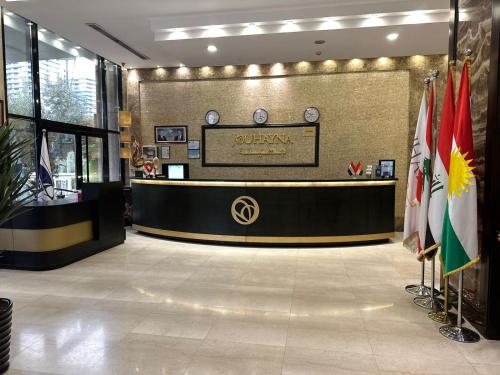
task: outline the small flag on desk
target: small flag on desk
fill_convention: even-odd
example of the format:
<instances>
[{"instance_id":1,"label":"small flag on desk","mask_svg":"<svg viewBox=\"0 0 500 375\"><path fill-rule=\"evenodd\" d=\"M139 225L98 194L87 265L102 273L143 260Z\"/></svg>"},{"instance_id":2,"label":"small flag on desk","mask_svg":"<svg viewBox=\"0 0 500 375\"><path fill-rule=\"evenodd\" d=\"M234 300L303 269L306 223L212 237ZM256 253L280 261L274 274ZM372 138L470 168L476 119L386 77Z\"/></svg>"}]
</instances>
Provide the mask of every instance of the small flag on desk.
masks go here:
<instances>
[{"instance_id":1,"label":"small flag on desk","mask_svg":"<svg viewBox=\"0 0 500 375\"><path fill-rule=\"evenodd\" d=\"M54 183L52 175L48 152L46 133L46 130L43 130L41 149L39 169L38 172L38 182L40 186L38 197L39 200L46 201L54 199Z\"/></svg>"},{"instance_id":2,"label":"small flag on desk","mask_svg":"<svg viewBox=\"0 0 500 375\"><path fill-rule=\"evenodd\" d=\"M428 228L426 236L426 253L435 249L441 244L442 238L443 222L447 204L448 190L448 179L450 163L450 158L453 140L454 121L455 113L454 94L453 71L450 67L444 98L439 132L431 187L431 194L428 217Z\"/></svg>"},{"instance_id":3,"label":"small flag on desk","mask_svg":"<svg viewBox=\"0 0 500 375\"><path fill-rule=\"evenodd\" d=\"M448 197L443 226L441 256L444 269L444 276L450 275L469 267L479 260L478 245L477 214L477 193L476 178L474 172L476 166L474 158L472 128L469 75L468 62L463 67L457 103L454 126L452 150L451 149L448 185Z\"/></svg>"},{"instance_id":4,"label":"small flag on desk","mask_svg":"<svg viewBox=\"0 0 500 375\"><path fill-rule=\"evenodd\" d=\"M360 162L356 165L355 166L353 162L351 162L348 168L348 171L349 175L354 176L354 175L359 176L360 176L363 174L363 170L362 166Z\"/></svg>"},{"instance_id":5,"label":"small flag on desk","mask_svg":"<svg viewBox=\"0 0 500 375\"><path fill-rule=\"evenodd\" d=\"M418 234L418 223L421 200L420 191L418 188L418 178L420 171L419 167L422 165L423 151L425 140L426 129L428 113L427 110L427 96L425 90L424 91L421 102L411 156L408 176L405 213L403 244L413 252L417 252L419 239Z\"/></svg>"}]
</instances>

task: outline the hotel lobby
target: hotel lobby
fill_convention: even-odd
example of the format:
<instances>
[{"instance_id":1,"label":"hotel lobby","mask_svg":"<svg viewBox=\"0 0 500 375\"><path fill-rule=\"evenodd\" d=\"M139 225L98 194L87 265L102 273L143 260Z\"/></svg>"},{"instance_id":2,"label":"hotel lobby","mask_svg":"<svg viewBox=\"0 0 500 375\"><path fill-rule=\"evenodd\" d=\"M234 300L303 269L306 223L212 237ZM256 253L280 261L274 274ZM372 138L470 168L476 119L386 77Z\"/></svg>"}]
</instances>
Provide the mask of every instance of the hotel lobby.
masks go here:
<instances>
[{"instance_id":1,"label":"hotel lobby","mask_svg":"<svg viewBox=\"0 0 500 375\"><path fill-rule=\"evenodd\" d=\"M500 0L359 0L146 1L0 1L2 25L0 105L0 247L0 374L24 375L83 374L500 374L500 168L499 56L500 52Z\"/></svg>"}]
</instances>

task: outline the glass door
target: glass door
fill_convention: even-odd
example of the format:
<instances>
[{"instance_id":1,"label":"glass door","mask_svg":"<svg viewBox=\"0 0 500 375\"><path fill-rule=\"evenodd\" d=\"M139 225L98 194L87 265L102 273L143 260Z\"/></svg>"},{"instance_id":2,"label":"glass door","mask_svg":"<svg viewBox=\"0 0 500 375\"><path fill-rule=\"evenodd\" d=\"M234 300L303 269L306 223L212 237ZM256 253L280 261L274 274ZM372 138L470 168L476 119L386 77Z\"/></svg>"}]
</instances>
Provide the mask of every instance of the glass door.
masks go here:
<instances>
[{"instance_id":1,"label":"glass door","mask_svg":"<svg viewBox=\"0 0 500 375\"><path fill-rule=\"evenodd\" d=\"M103 139L99 137L82 136L82 182L104 182L103 169Z\"/></svg>"}]
</instances>

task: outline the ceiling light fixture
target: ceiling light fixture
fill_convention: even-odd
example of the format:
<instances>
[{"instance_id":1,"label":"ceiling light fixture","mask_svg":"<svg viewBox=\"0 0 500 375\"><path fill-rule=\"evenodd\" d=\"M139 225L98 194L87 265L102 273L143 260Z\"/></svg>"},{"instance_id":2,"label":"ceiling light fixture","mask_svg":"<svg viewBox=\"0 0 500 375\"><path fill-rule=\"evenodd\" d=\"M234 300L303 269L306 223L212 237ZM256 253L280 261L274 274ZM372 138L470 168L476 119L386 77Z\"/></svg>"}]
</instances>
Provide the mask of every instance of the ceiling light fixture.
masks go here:
<instances>
[{"instance_id":1,"label":"ceiling light fixture","mask_svg":"<svg viewBox=\"0 0 500 375\"><path fill-rule=\"evenodd\" d=\"M215 45L210 45L207 47L207 51L211 53L213 53L217 52L218 49L217 48Z\"/></svg>"},{"instance_id":2,"label":"ceiling light fixture","mask_svg":"<svg viewBox=\"0 0 500 375\"><path fill-rule=\"evenodd\" d=\"M12 16L15 14L13 13L9 11L9 12L4 13L8 16Z\"/></svg>"},{"instance_id":3,"label":"ceiling light fixture","mask_svg":"<svg viewBox=\"0 0 500 375\"><path fill-rule=\"evenodd\" d=\"M398 33L391 33L386 36L386 38L390 41L394 41L398 39L399 35Z\"/></svg>"},{"instance_id":4,"label":"ceiling light fixture","mask_svg":"<svg viewBox=\"0 0 500 375\"><path fill-rule=\"evenodd\" d=\"M61 41L60 42L64 41L64 38L60 37L61 38L57 38L57 41Z\"/></svg>"},{"instance_id":5,"label":"ceiling light fixture","mask_svg":"<svg viewBox=\"0 0 500 375\"><path fill-rule=\"evenodd\" d=\"M181 68L185 67L185 64L181 63L179 65L180 69Z\"/></svg>"},{"instance_id":6,"label":"ceiling light fixture","mask_svg":"<svg viewBox=\"0 0 500 375\"><path fill-rule=\"evenodd\" d=\"M44 28L39 29L40 32L44 32L48 31Z\"/></svg>"},{"instance_id":7,"label":"ceiling light fixture","mask_svg":"<svg viewBox=\"0 0 500 375\"><path fill-rule=\"evenodd\" d=\"M80 46L76 46L73 48L77 49L81 49L81 47Z\"/></svg>"}]
</instances>

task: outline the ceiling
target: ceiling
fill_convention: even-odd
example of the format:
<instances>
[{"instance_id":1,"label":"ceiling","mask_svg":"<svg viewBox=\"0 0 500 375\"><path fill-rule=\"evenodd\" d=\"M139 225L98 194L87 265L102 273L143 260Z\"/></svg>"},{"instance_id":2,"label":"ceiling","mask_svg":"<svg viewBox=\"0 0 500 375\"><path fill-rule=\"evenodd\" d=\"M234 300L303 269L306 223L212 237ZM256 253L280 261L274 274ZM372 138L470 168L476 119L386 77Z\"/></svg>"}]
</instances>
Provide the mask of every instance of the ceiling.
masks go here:
<instances>
[{"instance_id":1,"label":"ceiling","mask_svg":"<svg viewBox=\"0 0 500 375\"><path fill-rule=\"evenodd\" d=\"M259 63L288 62L334 59L405 56L447 53L448 35L449 0L212 0L26 0L10 1L0 0L1 5L78 44L111 60L134 68L163 66L214 66ZM116 43L89 27L85 23L96 23L111 34L150 59L144 61ZM398 33L399 39L390 41L385 37L390 33ZM207 45L216 45L217 52L211 53L207 51ZM316 45L315 40L325 40L324 44Z\"/></svg>"}]
</instances>

